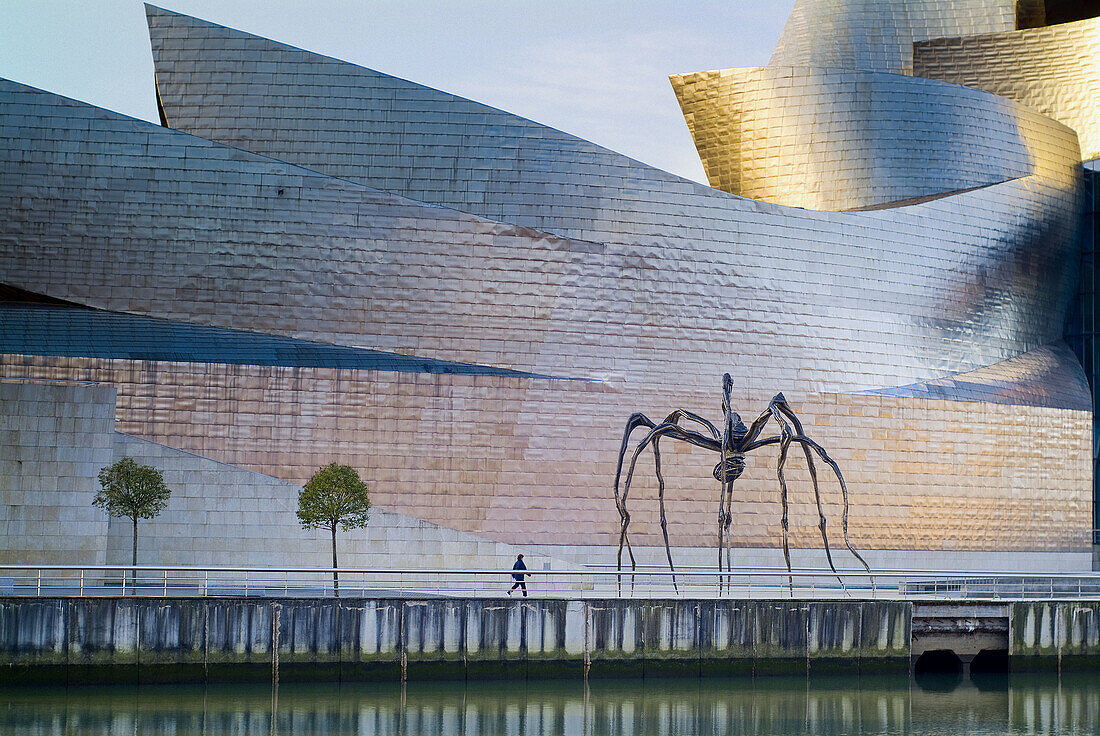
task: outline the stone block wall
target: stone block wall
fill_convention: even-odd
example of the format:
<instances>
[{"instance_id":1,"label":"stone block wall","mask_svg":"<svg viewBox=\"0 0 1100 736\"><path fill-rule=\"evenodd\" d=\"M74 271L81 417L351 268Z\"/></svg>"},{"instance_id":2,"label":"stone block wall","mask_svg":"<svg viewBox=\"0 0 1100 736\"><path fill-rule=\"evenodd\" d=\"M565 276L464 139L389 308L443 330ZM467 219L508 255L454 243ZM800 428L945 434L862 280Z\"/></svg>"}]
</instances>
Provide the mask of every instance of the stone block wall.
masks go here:
<instances>
[{"instance_id":1,"label":"stone block wall","mask_svg":"<svg viewBox=\"0 0 1100 736\"><path fill-rule=\"evenodd\" d=\"M111 386L77 383L0 380L0 539L0 562L50 564L104 564L107 514L91 504L98 489L98 471L112 462L116 389Z\"/></svg>"},{"instance_id":2,"label":"stone block wall","mask_svg":"<svg viewBox=\"0 0 1100 736\"><path fill-rule=\"evenodd\" d=\"M91 383L0 380L0 500L0 564L130 564L133 527L129 519L112 517L91 503L99 488L98 471L125 456L161 469L172 494L165 509L155 519L139 521L138 561L142 565L203 566L330 567L332 545L326 531L301 529L296 517L299 485L114 431L116 389ZM339 566L386 568L435 567L506 569L524 549L376 507L367 528L338 533ZM525 559L531 569L549 569L554 563L546 556L526 550Z\"/></svg>"},{"instance_id":3,"label":"stone block wall","mask_svg":"<svg viewBox=\"0 0 1100 736\"><path fill-rule=\"evenodd\" d=\"M666 391L638 390L613 382L562 382L540 379L94 359L0 356L0 366L11 375L93 378L119 387L119 430L299 485L328 461L356 466L379 506L420 520L512 545L560 546L564 556L578 546L617 549L620 525L612 488L623 425L632 410L659 419L678 406L718 420L720 386L690 384ZM808 431L841 466L849 488L851 541L858 550L896 550L1075 553L1088 555L1091 517L1091 414L1086 411L974 401L871 394L794 394L786 394ZM711 474L717 456L681 443L662 445L670 542L675 547L715 549L718 487ZM782 515L774 446L752 453L735 488L733 539L737 548L776 549L780 544ZM631 544L648 547L663 545L651 453L640 458L629 499ZM788 460L791 548L821 549L817 511L804 459L795 455ZM822 491L831 547L843 550L839 521L843 512L838 483L822 469ZM768 405L737 390L733 399L749 420ZM207 472L230 470L224 464L210 463ZM842 565L859 565L844 552Z\"/></svg>"},{"instance_id":4,"label":"stone block wall","mask_svg":"<svg viewBox=\"0 0 1100 736\"><path fill-rule=\"evenodd\" d=\"M124 434L114 435L114 458L129 457L162 470L173 495L159 517L139 522L139 563L149 565L331 567L331 540L327 531L302 529L296 516L299 485ZM383 568L429 567L507 569L524 549L374 507L367 528L338 532L337 541L340 567ZM129 520L112 518L107 539L107 564L129 564L131 557L131 526ZM527 553L524 558L530 568L543 569L553 563L547 557Z\"/></svg>"}]
</instances>

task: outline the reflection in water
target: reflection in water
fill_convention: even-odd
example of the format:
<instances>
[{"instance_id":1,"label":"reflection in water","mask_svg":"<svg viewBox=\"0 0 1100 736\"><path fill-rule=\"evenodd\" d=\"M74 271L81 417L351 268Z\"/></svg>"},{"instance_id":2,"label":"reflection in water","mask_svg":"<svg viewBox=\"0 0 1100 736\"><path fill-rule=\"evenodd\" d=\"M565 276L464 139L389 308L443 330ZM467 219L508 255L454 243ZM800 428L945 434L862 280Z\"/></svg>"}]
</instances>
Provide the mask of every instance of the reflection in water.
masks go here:
<instances>
[{"instance_id":1,"label":"reflection in water","mask_svg":"<svg viewBox=\"0 0 1100 736\"><path fill-rule=\"evenodd\" d=\"M356 735L403 735L614 736L637 734L905 734L911 736L954 736L962 734L1091 734L1100 732L1100 677L1092 675L1009 677L984 681L980 689L968 681L933 682L926 688L905 678L795 678L592 681L588 689L574 681L519 681L393 685L282 685L274 692L270 686L178 686L8 690L0 693L0 733L34 736L189 736Z\"/></svg>"}]
</instances>

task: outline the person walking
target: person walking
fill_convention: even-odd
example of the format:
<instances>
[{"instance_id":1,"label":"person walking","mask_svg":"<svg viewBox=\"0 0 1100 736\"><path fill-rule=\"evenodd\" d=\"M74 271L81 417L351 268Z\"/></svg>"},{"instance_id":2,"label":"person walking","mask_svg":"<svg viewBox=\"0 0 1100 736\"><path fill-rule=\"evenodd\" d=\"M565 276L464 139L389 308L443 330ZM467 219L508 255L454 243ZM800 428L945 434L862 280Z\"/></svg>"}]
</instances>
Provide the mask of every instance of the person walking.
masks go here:
<instances>
[{"instance_id":1,"label":"person walking","mask_svg":"<svg viewBox=\"0 0 1100 736\"><path fill-rule=\"evenodd\" d=\"M521 588L523 593L523 598L528 596L526 585L524 581L526 574L514 572L512 576L515 581L514 585L509 589L508 593L509 597L516 588ZM513 571L526 570L527 568L523 560L523 554L518 554L515 564L513 566Z\"/></svg>"}]
</instances>

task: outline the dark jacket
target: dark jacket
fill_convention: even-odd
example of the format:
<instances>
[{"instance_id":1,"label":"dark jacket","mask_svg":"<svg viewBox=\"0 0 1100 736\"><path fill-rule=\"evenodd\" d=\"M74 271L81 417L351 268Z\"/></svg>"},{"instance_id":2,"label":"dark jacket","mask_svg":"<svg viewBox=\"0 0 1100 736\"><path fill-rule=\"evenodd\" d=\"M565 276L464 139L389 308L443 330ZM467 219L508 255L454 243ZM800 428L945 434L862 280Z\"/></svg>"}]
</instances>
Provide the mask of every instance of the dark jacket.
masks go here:
<instances>
[{"instance_id":1,"label":"dark jacket","mask_svg":"<svg viewBox=\"0 0 1100 736\"><path fill-rule=\"evenodd\" d=\"M527 570L526 566L522 560L517 560L513 566L513 570ZM526 576L524 574L513 573L512 577L517 581L522 582Z\"/></svg>"}]
</instances>

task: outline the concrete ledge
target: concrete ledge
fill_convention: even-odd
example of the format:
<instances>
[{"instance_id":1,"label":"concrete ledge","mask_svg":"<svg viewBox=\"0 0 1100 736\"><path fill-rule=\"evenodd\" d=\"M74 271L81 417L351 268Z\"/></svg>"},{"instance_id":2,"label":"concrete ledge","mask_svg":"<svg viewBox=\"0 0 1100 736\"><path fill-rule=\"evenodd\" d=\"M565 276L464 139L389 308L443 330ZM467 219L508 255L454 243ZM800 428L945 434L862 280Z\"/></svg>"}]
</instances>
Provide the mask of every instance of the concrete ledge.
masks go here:
<instances>
[{"instance_id":1,"label":"concrete ledge","mask_svg":"<svg viewBox=\"0 0 1100 736\"><path fill-rule=\"evenodd\" d=\"M567 677L774 675L837 672L908 671L911 612L909 603L868 601L598 600L465 598L417 600L377 599L137 598L0 599L0 683L53 681L57 683L267 681L385 681L445 679L513 679Z\"/></svg>"}]
</instances>

